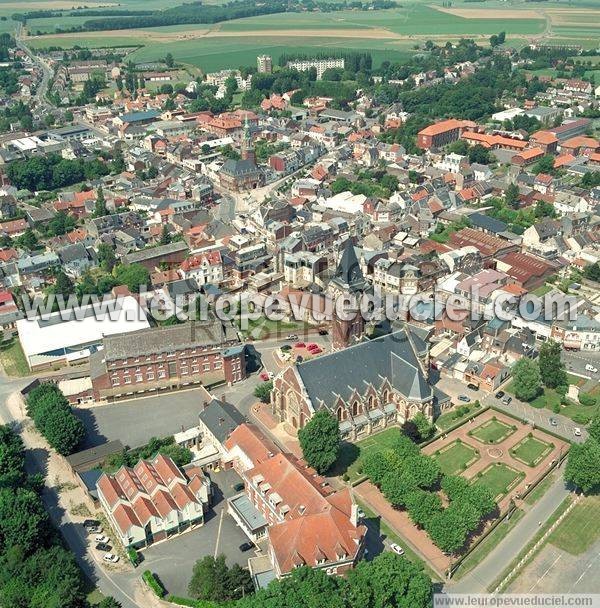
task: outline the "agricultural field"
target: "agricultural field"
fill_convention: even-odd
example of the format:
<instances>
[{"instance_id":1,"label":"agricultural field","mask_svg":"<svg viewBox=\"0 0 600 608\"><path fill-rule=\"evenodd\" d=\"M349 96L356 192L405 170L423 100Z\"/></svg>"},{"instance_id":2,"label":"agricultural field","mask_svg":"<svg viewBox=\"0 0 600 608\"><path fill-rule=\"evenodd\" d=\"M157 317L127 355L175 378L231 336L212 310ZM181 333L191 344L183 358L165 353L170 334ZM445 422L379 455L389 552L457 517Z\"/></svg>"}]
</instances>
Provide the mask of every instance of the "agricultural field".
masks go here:
<instances>
[{"instance_id":1,"label":"agricultural field","mask_svg":"<svg viewBox=\"0 0 600 608\"><path fill-rule=\"evenodd\" d=\"M180 62L199 67L205 72L251 64L254 56L264 53L272 54L275 63L281 54L292 52L313 53L327 49L339 51L358 50L371 52L375 66L386 60L398 61L412 53L416 45L428 39L440 42L466 37L484 41L492 34L506 31L507 43L518 47L532 40L577 44L587 48L597 46L600 35L600 2L596 0L581 0L573 6L552 2L537 4L514 1L489 0L483 5L474 6L472 2L456 1L451 8L441 6L441 0L432 3L412 2L393 9L368 11L347 10L327 13L290 13L258 16L208 25L182 25L130 30L56 34L56 28L81 25L88 17L66 15L59 18L33 19L27 24L28 44L33 48L82 46L88 48L129 44L139 44L144 46L129 58L135 61L149 61L159 59L170 53ZM0 3L0 15L8 16L18 10L45 8L54 10L73 8L72 0L37 0L21 4L12 1ZM122 0L113 4L123 9L159 9L175 5L167 0ZM9 21L0 22L0 32L13 26ZM212 4L220 4L226 0L208 0Z\"/></svg>"}]
</instances>

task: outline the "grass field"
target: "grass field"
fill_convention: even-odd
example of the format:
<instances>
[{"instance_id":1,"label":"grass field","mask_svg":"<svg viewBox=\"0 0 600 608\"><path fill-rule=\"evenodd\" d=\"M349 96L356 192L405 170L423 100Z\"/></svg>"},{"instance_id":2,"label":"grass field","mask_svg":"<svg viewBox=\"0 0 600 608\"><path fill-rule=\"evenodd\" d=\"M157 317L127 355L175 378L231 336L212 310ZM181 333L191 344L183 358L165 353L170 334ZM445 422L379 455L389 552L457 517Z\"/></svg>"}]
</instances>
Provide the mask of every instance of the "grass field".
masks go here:
<instances>
[{"instance_id":1,"label":"grass field","mask_svg":"<svg viewBox=\"0 0 600 608\"><path fill-rule=\"evenodd\" d=\"M28 366L27 361L18 339L14 339L2 344L0 347L0 363L4 369L5 373L9 376L19 377L28 375L31 373Z\"/></svg>"},{"instance_id":2,"label":"grass field","mask_svg":"<svg viewBox=\"0 0 600 608\"><path fill-rule=\"evenodd\" d=\"M483 443L490 444L500 443L514 432L514 428L505 423L498 420L491 419L469 432L469 435Z\"/></svg>"},{"instance_id":3,"label":"grass field","mask_svg":"<svg viewBox=\"0 0 600 608\"><path fill-rule=\"evenodd\" d=\"M561 549L573 555L581 554L592 546L600 537L600 528L598 524L600 517L600 496L593 495L582 498L580 501L550 535L547 541Z\"/></svg>"},{"instance_id":4,"label":"grass field","mask_svg":"<svg viewBox=\"0 0 600 608\"><path fill-rule=\"evenodd\" d=\"M496 463L491 465L475 478L474 484L487 486L496 498L506 495L517 481L523 478L525 475L503 463Z\"/></svg>"},{"instance_id":5,"label":"grass field","mask_svg":"<svg viewBox=\"0 0 600 608\"><path fill-rule=\"evenodd\" d=\"M443 474L448 475L453 475L461 472L469 465L479 459L479 454L475 449L468 445L459 441L456 441L440 451L435 453L435 457L440 467Z\"/></svg>"},{"instance_id":6,"label":"grass field","mask_svg":"<svg viewBox=\"0 0 600 608\"><path fill-rule=\"evenodd\" d=\"M476 411L481 409L481 407L476 407L474 402L467 404L460 405L460 414L459 412L459 408L455 408L440 415L435 421L437 428L443 431L465 419L467 417Z\"/></svg>"},{"instance_id":7,"label":"grass field","mask_svg":"<svg viewBox=\"0 0 600 608\"><path fill-rule=\"evenodd\" d=\"M515 458L523 462L529 466L535 466L541 459L543 457L552 450L553 445L540 440L534 437L525 437L511 451L511 455Z\"/></svg>"}]
</instances>

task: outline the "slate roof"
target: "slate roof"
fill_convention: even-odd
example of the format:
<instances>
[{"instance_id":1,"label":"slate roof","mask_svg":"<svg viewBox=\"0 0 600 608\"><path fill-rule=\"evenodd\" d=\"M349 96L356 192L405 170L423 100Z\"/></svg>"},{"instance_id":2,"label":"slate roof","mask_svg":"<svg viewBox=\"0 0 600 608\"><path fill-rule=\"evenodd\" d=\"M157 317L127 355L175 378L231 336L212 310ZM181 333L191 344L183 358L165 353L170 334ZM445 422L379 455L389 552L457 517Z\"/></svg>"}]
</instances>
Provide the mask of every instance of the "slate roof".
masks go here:
<instances>
[{"instance_id":1,"label":"slate roof","mask_svg":"<svg viewBox=\"0 0 600 608\"><path fill-rule=\"evenodd\" d=\"M343 350L297 364L297 370L314 407L318 408L320 403L329 408L333 407L338 394L344 400L350 399L355 387L359 393L363 394L368 384L380 387L384 379L388 378L393 387L406 397L419 399L432 396L431 389L424 376L412 342L413 335L409 340L407 328L382 337L357 344Z\"/></svg>"},{"instance_id":2,"label":"slate roof","mask_svg":"<svg viewBox=\"0 0 600 608\"><path fill-rule=\"evenodd\" d=\"M135 355L147 355L173 351L185 348L193 348L199 345L218 345L238 340L237 333L233 327L216 320L208 323L189 323L145 329L125 334L117 334L104 337L104 355L107 360L126 358Z\"/></svg>"},{"instance_id":3,"label":"slate roof","mask_svg":"<svg viewBox=\"0 0 600 608\"><path fill-rule=\"evenodd\" d=\"M199 418L222 445L232 432L241 424L246 422L245 418L232 404L214 399L199 413Z\"/></svg>"},{"instance_id":4,"label":"slate roof","mask_svg":"<svg viewBox=\"0 0 600 608\"><path fill-rule=\"evenodd\" d=\"M356 292L364 290L366 283L352 242L349 238L345 243L345 247L334 275L332 279L333 283L345 291Z\"/></svg>"},{"instance_id":5,"label":"slate roof","mask_svg":"<svg viewBox=\"0 0 600 608\"><path fill-rule=\"evenodd\" d=\"M473 226L484 229L496 234L502 233L508 229L508 225L505 223L499 220L478 212L469 215L469 220Z\"/></svg>"}]
</instances>

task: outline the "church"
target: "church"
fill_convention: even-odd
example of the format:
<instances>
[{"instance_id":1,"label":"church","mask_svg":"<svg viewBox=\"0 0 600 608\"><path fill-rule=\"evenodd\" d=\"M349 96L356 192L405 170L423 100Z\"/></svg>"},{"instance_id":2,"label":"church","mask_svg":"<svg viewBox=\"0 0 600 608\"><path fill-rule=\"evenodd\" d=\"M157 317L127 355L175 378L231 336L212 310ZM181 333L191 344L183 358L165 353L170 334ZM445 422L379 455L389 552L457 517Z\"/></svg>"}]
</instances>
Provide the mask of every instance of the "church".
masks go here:
<instances>
[{"instance_id":1,"label":"church","mask_svg":"<svg viewBox=\"0 0 600 608\"><path fill-rule=\"evenodd\" d=\"M434 402L441 395L428 383L429 346L422 331L406 325L399 330L384 336L370 340L364 337L364 320L358 309L355 315L340 319L334 315L332 322L333 353L291 365L275 377L271 397L271 410L278 420L287 423L295 430L303 427L319 409L326 408L337 418L342 436L345 440L354 441L393 425L401 425L421 411L431 422L434 416ZM369 288L361 271L352 244L348 241L328 287L329 295L334 298L341 295L355 301Z\"/></svg>"},{"instance_id":2,"label":"church","mask_svg":"<svg viewBox=\"0 0 600 608\"><path fill-rule=\"evenodd\" d=\"M233 192L255 189L265 185L265 176L262 170L258 166L256 162L256 156L252 141L248 120L246 119L241 149L241 157L239 160L229 159L224 163L219 173L219 182L221 187Z\"/></svg>"}]
</instances>

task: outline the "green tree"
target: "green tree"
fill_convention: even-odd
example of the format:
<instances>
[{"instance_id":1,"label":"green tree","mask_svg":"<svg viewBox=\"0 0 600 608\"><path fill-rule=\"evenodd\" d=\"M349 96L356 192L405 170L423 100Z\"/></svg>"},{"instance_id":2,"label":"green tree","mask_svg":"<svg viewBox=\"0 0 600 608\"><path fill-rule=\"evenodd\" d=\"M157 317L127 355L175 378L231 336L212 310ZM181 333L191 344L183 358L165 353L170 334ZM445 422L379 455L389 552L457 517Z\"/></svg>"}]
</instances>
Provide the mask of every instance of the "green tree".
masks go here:
<instances>
[{"instance_id":1,"label":"green tree","mask_svg":"<svg viewBox=\"0 0 600 608\"><path fill-rule=\"evenodd\" d=\"M171 53L167 53L164 60L167 67L172 68L174 65L174 59L172 54Z\"/></svg>"},{"instance_id":2,"label":"green tree","mask_svg":"<svg viewBox=\"0 0 600 608\"><path fill-rule=\"evenodd\" d=\"M565 386L568 382L567 375L564 364L561 359L562 347L557 341L551 339L543 343L540 348L538 362L541 380L546 387L551 388L555 388L559 386Z\"/></svg>"},{"instance_id":3,"label":"green tree","mask_svg":"<svg viewBox=\"0 0 600 608\"><path fill-rule=\"evenodd\" d=\"M528 358L522 358L513 365L512 370L513 381L512 385L514 390L515 396L519 399L525 401L530 401L540 394L541 390L541 376L539 367L537 363Z\"/></svg>"},{"instance_id":4,"label":"green tree","mask_svg":"<svg viewBox=\"0 0 600 608\"><path fill-rule=\"evenodd\" d=\"M32 553L44 543L48 536L49 519L38 496L33 491L22 489L5 489L0 490L0 551L4 551L11 547L20 546L26 554Z\"/></svg>"},{"instance_id":5,"label":"green tree","mask_svg":"<svg viewBox=\"0 0 600 608\"><path fill-rule=\"evenodd\" d=\"M544 155L540 160L535 163L531 169L532 173L537 174L542 173L552 175L555 173L554 166L554 157L551 155Z\"/></svg>"},{"instance_id":6,"label":"green tree","mask_svg":"<svg viewBox=\"0 0 600 608\"><path fill-rule=\"evenodd\" d=\"M506 188L504 196L504 200L507 206L516 210L519 206L519 199L520 195L518 186L512 183Z\"/></svg>"},{"instance_id":7,"label":"green tree","mask_svg":"<svg viewBox=\"0 0 600 608\"><path fill-rule=\"evenodd\" d=\"M105 196L104 196L102 187L100 186L97 190L93 216L96 217L101 217L105 216L109 214L106 204Z\"/></svg>"},{"instance_id":8,"label":"green tree","mask_svg":"<svg viewBox=\"0 0 600 608\"><path fill-rule=\"evenodd\" d=\"M419 566L410 561L391 552L384 552L371 561L360 561L355 569L348 572L346 592L346 608L429 608L432 604L432 595L433 591L432 582Z\"/></svg>"},{"instance_id":9,"label":"green tree","mask_svg":"<svg viewBox=\"0 0 600 608\"><path fill-rule=\"evenodd\" d=\"M428 523L435 514L441 510L442 506L440 497L436 493L420 490L414 490L406 495L405 500L406 508L412 521L417 525L422 527L426 527Z\"/></svg>"},{"instance_id":10,"label":"green tree","mask_svg":"<svg viewBox=\"0 0 600 608\"><path fill-rule=\"evenodd\" d=\"M565 469L565 479L583 490L586 494L596 490L600 485L600 443L591 436L582 444L573 444L569 450L567 465Z\"/></svg>"},{"instance_id":11,"label":"green tree","mask_svg":"<svg viewBox=\"0 0 600 608\"><path fill-rule=\"evenodd\" d=\"M592 420L588 428L588 432L590 436L595 439L600 444L600 414L596 414ZM1 465L0 470L1 472Z\"/></svg>"},{"instance_id":12,"label":"green tree","mask_svg":"<svg viewBox=\"0 0 600 608\"><path fill-rule=\"evenodd\" d=\"M148 270L140 264L134 263L135 264L120 265L115 267L113 271L113 275L118 285L126 285L131 293L139 292L140 288L148 285L150 276Z\"/></svg>"},{"instance_id":13,"label":"green tree","mask_svg":"<svg viewBox=\"0 0 600 608\"><path fill-rule=\"evenodd\" d=\"M370 480L375 486L380 486L385 476L389 470L389 460L383 451L379 450L367 451L361 458L361 467L362 471Z\"/></svg>"},{"instance_id":14,"label":"green tree","mask_svg":"<svg viewBox=\"0 0 600 608\"><path fill-rule=\"evenodd\" d=\"M165 223L162 228L161 235L159 243L161 245L166 245L170 243L171 239L168 227Z\"/></svg>"},{"instance_id":15,"label":"green tree","mask_svg":"<svg viewBox=\"0 0 600 608\"><path fill-rule=\"evenodd\" d=\"M405 506L408 495L416 490L417 488L414 478L410 474L402 472L398 470L389 470L382 479L381 486L381 491L388 502L395 508L400 508Z\"/></svg>"},{"instance_id":16,"label":"green tree","mask_svg":"<svg viewBox=\"0 0 600 608\"><path fill-rule=\"evenodd\" d=\"M253 395L258 398L261 402L265 403L269 403L271 394L273 387L273 381L266 381L259 384L255 387Z\"/></svg>"},{"instance_id":17,"label":"green tree","mask_svg":"<svg viewBox=\"0 0 600 608\"><path fill-rule=\"evenodd\" d=\"M108 273L111 273L115 266L117 261L116 255L113 247L112 247L107 243L101 243L98 247L98 259L101 269Z\"/></svg>"},{"instance_id":18,"label":"green tree","mask_svg":"<svg viewBox=\"0 0 600 608\"><path fill-rule=\"evenodd\" d=\"M96 608L122 608L122 605L116 600L111 596L105 598L98 604Z\"/></svg>"},{"instance_id":19,"label":"green tree","mask_svg":"<svg viewBox=\"0 0 600 608\"><path fill-rule=\"evenodd\" d=\"M323 408L316 412L313 416L297 434L305 461L320 474L326 473L336 461L339 455L341 441L341 437L337 419L327 409Z\"/></svg>"},{"instance_id":20,"label":"green tree","mask_svg":"<svg viewBox=\"0 0 600 608\"><path fill-rule=\"evenodd\" d=\"M24 473L24 447L20 436L16 433L8 426L0 426L0 488L13 487L17 486L23 479Z\"/></svg>"},{"instance_id":21,"label":"green tree","mask_svg":"<svg viewBox=\"0 0 600 608\"><path fill-rule=\"evenodd\" d=\"M432 436L435 429L435 425L421 412L418 412L411 420L415 426L421 441L424 441L428 439Z\"/></svg>"},{"instance_id":22,"label":"green tree","mask_svg":"<svg viewBox=\"0 0 600 608\"><path fill-rule=\"evenodd\" d=\"M207 601L220 602L237 599L252 591L253 585L249 572L236 564L231 569L227 567L224 556L220 555L216 559L211 556L207 556L196 562L188 588L188 592L193 598Z\"/></svg>"}]
</instances>

